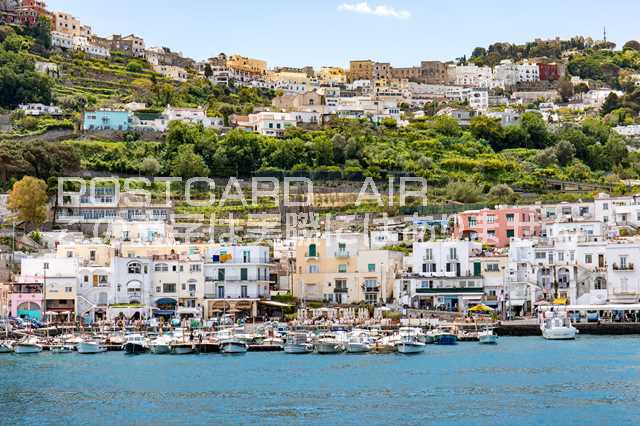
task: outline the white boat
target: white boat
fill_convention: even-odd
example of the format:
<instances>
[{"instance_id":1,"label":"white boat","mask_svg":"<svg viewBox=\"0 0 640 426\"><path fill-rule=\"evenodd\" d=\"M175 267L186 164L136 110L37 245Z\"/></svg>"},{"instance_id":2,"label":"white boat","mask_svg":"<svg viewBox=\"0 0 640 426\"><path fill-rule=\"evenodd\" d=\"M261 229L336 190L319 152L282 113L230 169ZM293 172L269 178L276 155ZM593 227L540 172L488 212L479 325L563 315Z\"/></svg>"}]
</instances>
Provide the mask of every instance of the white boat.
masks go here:
<instances>
[{"instance_id":1,"label":"white boat","mask_svg":"<svg viewBox=\"0 0 640 426\"><path fill-rule=\"evenodd\" d=\"M151 353L156 354L167 354L171 352L171 348L172 338L169 336L160 336L152 341L149 346Z\"/></svg>"},{"instance_id":2,"label":"white boat","mask_svg":"<svg viewBox=\"0 0 640 426\"><path fill-rule=\"evenodd\" d=\"M132 334L127 336L125 342L123 346L124 351L128 354L138 354L145 353L148 348L147 342L143 336L139 334Z\"/></svg>"},{"instance_id":3,"label":"white boat","mask_svg":"<svg viewBox=\"0 0 640 426\"><path fill-rule=\"evenodd\" d=\"M345 347L347 353L368 353L371 349L371 344L370 339L367 333L361 330L354 330L349 336L347 341Z\"/></svg>"},{"instance_id":4,"label":"white boat","mask_svg":"<svg viewBox=\"0 0 640 426\"><path fill-rule=\"evenodd\" d=\"M4 341L0 341L0 353L10 353L14 351L14 348L15 342L14 342L10 340L2 340Z\"/></svg>"},{"instance_id":5,"label":"white boat","mask_svg":"<svg viewBox=\"0 0 640 426\"><path fill-rule=\"evenodd\" d=\"M55 345L50 347L49 349L51 353L60 354L62 354L73 353L75 349L75 345L64 344L60 344L62 345Z\"/></svg>"},{"instance_id":6,"label":"white boat","mask_svg":"<svg viewBox=\"0 0 640 426\"><path fill-rule=\"evenodd\" d=\"M498 336L497 336L492 328L485 328L485 329L479 332L478 333L478 339L480 344L497 344Z\"/></svg>"},{"instance_id":7,"label":"white boat","mask_svg":"<svg viewBox=\"0 0 640 426\"><path fill-rule=\"evenodd\" d=\"M171 345L171 348L174 354L179 355L181 355L190 354L194 352L194 346L192 343L188 342L178 342L174 341Z\"/></svg>"},{"instance_id":8,"label":"white boat","mask_svg":"<svg viewBox=\"0 0 640 426\"><path fill-rule=\"evenodd\" d=\"M426 348L426 343L419 341L417 336L408 336L403 336L400 341L396 344L396 348L399 353L406 354L415 354L424 352Z\"/></svg>"},{"instance_id":9,"label":"white boat","mask_svg":"<svg viewBox=\"0 0 640 426\"><path fill-rule=\"evenodd\" d=\"M334 334L330 333L319 336L319 337L315 343L315 349L318 354L334 354L343 352L345 349L345 344L346 336L344 333L340 334Z\"/></svg>"},{"instance_id":10,"label":"white boat","mask_svg":"<svg viewBox=\"0 0 640 426\"><path fill-rule=\"evenodd\" d=\"M43 348L42 345L40 345L35 337L27 337L16 344L13 351L17 354L30 354L42 352Z\"/></svg>"},{"instance_id":11,"label":"white boat","mask_svg":"<svg viewBox=\"0 0 640 426\"><path fill-rule=\"evenodd\" d=\"M292 333L287 336L286 342L284 346L284 352L290 354L307 354L313 352L314 348L313 343L309 341L307 333Z\"/></svg>"},{"instance_id":12,"label":"white boat","mask_svg":"<svg viewBox=\"0 0 640 426\"><path fill-rule=\"evenodd\" d=\"M79 354L93 354L102 353L107 351L107 347L99 341L93 340L87 340L78 343L76 347Z\"/></svg>"},{"instance_id":13,"label":"white boat","mask_svg":"<svg viewBox=\"0 0 640 426\"><path fill-rule=\"evenodd\" d=\"M561 317L555 314L553 317L545 319L541 326L543 337L548 340L570 340L575 339L578 332L576 328L571 324L571 320L567 317Z\"/></svg>"},{"instance_id":14,"label":"white boat","mask_svg":"<svg viewBox=\"0 0 640 426\"><path fill-rule=\"evenodd\" d=\"M248 344L242 339L238 339L233 337L220 341L220 352L227 354L237 354L246 353L248 349Z\"/></svg>"}]
</instances>

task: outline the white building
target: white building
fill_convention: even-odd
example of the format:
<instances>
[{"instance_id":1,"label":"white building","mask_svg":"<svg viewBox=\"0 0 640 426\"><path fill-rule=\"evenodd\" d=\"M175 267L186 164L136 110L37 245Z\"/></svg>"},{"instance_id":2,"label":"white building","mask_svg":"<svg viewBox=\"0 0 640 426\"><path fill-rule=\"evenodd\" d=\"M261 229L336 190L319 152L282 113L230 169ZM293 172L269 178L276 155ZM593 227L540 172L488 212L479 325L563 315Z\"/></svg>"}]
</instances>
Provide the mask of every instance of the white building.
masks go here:
<instances>
[{"instance_id":1,"label":"white building","mask_svg":"<svg viewBox=\"0 0 640 426\"><path fill-rule=\"evenodd\" d=\"M493 70L489 67L479 67L475 65L463 65L459 66L451 65L448 70L449 80L454 85L489 89L495 87Z\"/></svg>"},{"instance_id":2,"label":"white building","mask_svg":"<svg viewBox=\"0 0 640 426\"><path fill-rule=\"evenodd\" d=\"M21 259L21 272L17 280L20 283L40 283L44 284L44 294L45 304L43 312L70 313L75 312L75 308L76 290L78 282L78 258L61 258L48 255L40 257L29 257Z\"/></svg>"},{"instance_id":3,"label":"white building","mask_svg":"<svg viewBox=\"0 0 640 426\"><path fill-rule=\"evenodd\" d=\"M35 116L48 115L55 116L59 116L63 114L63 112L61 108L57 106L51 106L38 103L19 105L19 109L24 112L25 115Z\"/></svg>"},{"instance_id":4,"label":"white building","mask_svg":"<svg viewBox=\"0 0 640 426\"><path fill-rule=\"evenodd\" d=\"M172 80L180 82L184 82L188 80L189 75L187 71L183 68L178 66L166 65L153 65L153 70L157 73L163 76Z\"/></svg>"}]
</instances>

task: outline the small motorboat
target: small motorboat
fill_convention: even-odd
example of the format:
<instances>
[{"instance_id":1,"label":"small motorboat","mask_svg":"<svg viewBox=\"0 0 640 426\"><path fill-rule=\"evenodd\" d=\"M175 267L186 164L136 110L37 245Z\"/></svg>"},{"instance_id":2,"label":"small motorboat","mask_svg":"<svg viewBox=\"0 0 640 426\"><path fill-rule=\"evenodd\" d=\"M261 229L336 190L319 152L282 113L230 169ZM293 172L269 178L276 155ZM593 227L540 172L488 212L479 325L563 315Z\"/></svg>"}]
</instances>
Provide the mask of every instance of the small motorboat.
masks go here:
<instances>
[{"instance_id":1,"label":"small motorboat","mask_svg":"<svg viewBox=\"0 0 640 426\"><path fill-rule=\"evenodd\" d=\"M148 348L147 342L143 336L139 334L133 334L126 337L125 342L123 345L123 348L126 354L141 354L146 352Z\"/></svg>"},{"instance_id":2,"label":"small motorboat","mask_svg":"<svg viewBox=\"0 0 640 426\"><path fill-rule=\"evenodd\" d=\"M457 334L454 331L447 328L440 328L433 333L434 343L438 345L456 345L458 340Z\"/></svg>"},{"instance_id":3,"label":"small motorboat","mask_svg":"<svg viewBox=\"0 0 640 426\"><path fill-rule=\"evenodd\" d=\"M107 352L108 348L102 343L98 341L94 340L86 340L77 344L76 348L79 354L95 354L100 353Z\"/></svg>"},{"instance_id":4,"label":"small motorboat","mask_svg":"<svg viewBox=\"0 0 640 426\"><path fill-rule=\"evenodd\" d=\"M308 354L313 352L314 348L313 344L310 340L306 332L298 332L296 333L290 333L287 337L286 342L284 346L284 352L290 354Z\"/></svg>"},{"instance_id":5,"label":"small motorboat","mask_svg":"<svg viewBox=\"0 0 640 426\"><path fill-rule=\"evenodd\" d=\"M338 339L336 335L330 334L326 334L319 337L315 344L315 349L318 354L335 354L343 352L345 350L343 342Z\"/></svg>"},{"instance_id":6,"label":"small motorboat","mask_svg":"<svg viewBox=\"0 0 640 426\"><path fill-rule=\"evenodd\" d=\"M220 342L220 352L227 354L239 354L246 353L248 349L248 344L244 340L236 338L228 338Z\"/></svg>"},{"instance_id":7,"label":"small motorboat","mask_svg":"<svg viewBox=\"0 0 640 426\"><path fill-rule=\"evenodd\" d=\"M570 317L561 317L556 314L553 317L545 319L541 326L543 337L548 340L574 340L578 331L571 323Z\"/></svg>"},{"instance_id":8,"label":"small motorboat","mask_svg":"<svg viewBox=\"0 0 640 426\"><path fill-rule=\"evenodd\" d=\"M485 328L485 329L479 332L478 333L478 340L480 344L497 344L498 337L495 333L493 328Z\"/></svg>"},{"instance_id":9,"label":"small motorboat","mask_svg":"<svg viewBox=\"0 0 640 426\"><path fill-rule=\"evenodd\" d=\"M0 341L0 353L10 353L14 351L15 342L10 340L2 340L4 341Z\"/></svg>"},{"instance_id":10,"label":"small motorboat","mask_svg":"<svg viewBox=\"0 0 640 426\"><path fill-rule=\"evenodd\" d=\"M171 348L172 338L169 336L161 336L150 342L149 346L150 352L154 354L167 354L171 353Z\"/></svg>"},{"instance_id":11,"label":"small motorboat","mask_svg":"<svg viewBox=\"0 0 640 426\"><path fill-rule=\"evenodd\" d=\"M371 349L370 339L368 335L363 331L358 330L354 330L350 335L345 345L345 349L347 353L355 354L362 353L368 353Z\"/></svg>"},{"instance_id":12,"label":"small motorboat","mask_svg":"<svg viewBox=\"0 0 640 426\"><path fill-rule=\"evenodd\" d=\"M417 336L403 336L400 340L396 345L397 351L402 354L416 354L421 353L425 351L426 345L424 342L419 341Z\"/></svg>"},{"instance_id":13,"label":"small motorboat","mask_svg":"<svg viewBox=\"0 0 640 426\"><path fill-rule=\"evenodd\" d=\"M16 344L13 351L17 354L28 354L39 353L43 351L43 346L39 344L36 337L27 337Z\"/></svg>"},{"instance_id":14,"label":"small motorboat","mask_svg":"<svg viewBox=\"0 0 640 426\"><path fill-rule=\"evenodd\" d=\"M72 353L76 350L74 345L66 344L56 344L58 345L53 345L49 347L49 351L52 353L59 354L63 354Z\"/></svg>"}]
</instances>

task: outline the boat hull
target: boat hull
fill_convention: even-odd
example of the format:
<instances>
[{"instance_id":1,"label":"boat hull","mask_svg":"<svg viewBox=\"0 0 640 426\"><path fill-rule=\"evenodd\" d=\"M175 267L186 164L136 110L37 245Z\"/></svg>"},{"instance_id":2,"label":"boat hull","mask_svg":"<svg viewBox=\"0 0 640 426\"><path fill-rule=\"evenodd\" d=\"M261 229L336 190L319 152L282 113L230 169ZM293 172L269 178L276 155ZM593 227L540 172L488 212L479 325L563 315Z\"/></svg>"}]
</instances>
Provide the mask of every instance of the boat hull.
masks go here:
<instances>
[{"instance_id":1,"label":"boat hull","mask_svg":"<svg viewBox=\"0 0 640 426\"><path fill-rule=\"evenodd\" d=\"M246 353L248 349L248 345L244 343L236 342L227 342L225 343L221 343L220 347L220 351L225 354L239 354Z\"/></svg>"},{"instance_id":2,"label":"boat hull","mask_svg":"<svg viewBox=\"0 0 640 426\"><path fill-rule=\"evenodd\" d=\"M480 335L478 339L480 344L497 344L498 335Z\"/></svg>"},{"instance_id":3,"label":"boat hull","mask_svg":"<svg viewBox=\"0 0 640 426\"><path fill-rule=\"evenodd\" d=\"M60 346L58 347L54 347L50 348L50 352L58 354L63 354L70 353L74 352L74 351L73 347L65 346Z\"/></svg>"},{"instance_id":4,"label":"boat hull","mask_svg":"<svg viewBox=\"0 0 640 426\"><path fill-rule=\"evenodd\" d=\"M125 343L123 346L124 350L126 354L142 354L146 352L146 348L144 345L137 343L133 343L129 342L131 343Z\"/></svg>"},{"instance_id":5,"label":"boat hull","mask_svg":"<svg viewBox=\"0 0 640 426\"><path fill-rule=\"evenodd\" d=\"M316 350L318 354L335 354L339 353L343 351L343 347L338 343L332 342L320 342L316 344Z\"/></svg>"},{"instance_id":6,"label":"boat hull","mask_svg":"<svg viewBox=\"0 0 640 426\"><path fill-rule=\"evenodd\" d=\"M106 352L107 348L97 343L89 342L82 342L77 344L77 352L80 354L94 354Z\"/></svg>"},{"instance_id":7,"label":"boat hull","mask_svg":"<svg viewBox=\"0 0 640 426\"><path fill-rule=\"evenodd\" d=\"M419 342L401 342L397 344L397 351L402 354L416 354L424 352L426 347L425 343Z\"/></svg>"},{"instance_id":8,"label":"boat hull","mask_svg":"<svg viewBox=\"0 0 640 426\"><path fill-rule=\"evenodd\" d=\"M173 347L173 353L177 355L182 355L191 354L195 351L194 350L192 345L178 345Z\"/></svg>"},{"instance_id":9,"label":"boat hull","mask_svg":"<svg viewBox=\"0 0 640 426\"><path fill-rule=\"evenodd\" d=\"M559 328L547 329L543 330L543 337L548 340L574 340L576 337L576 329L574 328L562 327L564 328Z\"/></svg>"},{"instance_id":10,"label":"boat hull","mask_svg":"<svg viewBox=\"0 0 640 426\"><path fill-rule=\"evenodd\" d=\"M42 352L43 349L42 346L35 344L17 344L15 347L14 352L17 354L32 354Z\"/></svg>"},{"instance_id":11,"label":"boat hull","mask_svg":"<svg viewBox=\"0 0 640 426\"><path fill-rule=\"evenodd\" d=\"M0 353L9 353L13 352L13 346L10 345L5 343L1 343L3 344L0 344Z\"/></svg>"},{"instance_id":12,"label":"boat hull","mask_svg":"<svg viewBox=\"0 0 640 426\"><path fill-rule=\"evenodd\" d=\"M355 354L360 353L368 353L371 349L370 345L369 345L365 343L347 343L346 348L346 352Z\"/></svg>"},{"instance_id":13,"label":"boat hull","mask_svg":"<svg viewBox=\"0 0 640 426\"><path fill-rule=\"evenodd\" d=\"M157 344L155 345L151 345L150 348L150 352L154 354L169 354L171 351L171 346L166 344Z\"/></svg>"},{"instance_id":14,"label":"boat hull","mask_svg":"<svg viewBox=\"0 0 640 426\"><path fill-rule=\"evenodd\" d=\"M453 345L457 344L457 336L449 334L443 334L435 337L435 343L439 345Z\"/></svg>"},{"instance_id":15,"label":"boat hull","mask_svg":"<svg viewBox=\"0 0 640 426\"><path fill-rule=\"evenodd\" d=\"M308 354L312 352L313 352L313 345L309 344L285 344L284 348L284 352L290 354Z\"/></svg>"}]
</instances>

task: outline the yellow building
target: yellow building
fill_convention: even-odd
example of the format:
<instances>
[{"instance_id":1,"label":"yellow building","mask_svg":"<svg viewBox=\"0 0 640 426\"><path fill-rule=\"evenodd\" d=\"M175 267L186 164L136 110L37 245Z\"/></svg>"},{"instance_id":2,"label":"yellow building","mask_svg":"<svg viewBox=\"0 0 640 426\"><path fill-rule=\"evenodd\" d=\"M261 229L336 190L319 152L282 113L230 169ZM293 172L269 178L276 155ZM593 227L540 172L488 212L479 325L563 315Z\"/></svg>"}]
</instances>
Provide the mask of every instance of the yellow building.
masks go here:
<instances>
[{"instance_id":1,"label":"yellow building","mask_svg":"<svg viewBox=\"0 0 640 426\"><path fill-rule=\"evenodd\" d=\"M387 250L369 250L368 238L363 234L342 234L338 235L329 235L323 238L298 240L296 248L296 269L293 275L293 296L305 300L323 301L332 304L348 304L364 302L374 304L390 302L392 298L395 277L401 270L403 257L401 253Z\"/></svg>"},{"instance_id":2,"label":"yellow building","mask_svg":"<svg viewBox=\"0 0 640 426\"><path fill-rule=\"evenodd\" d=\"M273 72L268 74L268 78L270 81L281 82L289 82L301 84L309 84L309 78L306 73L299 72L283 71L278 72Z\"/></svg>"},{"instance_id":3,"label":"yellow building","mask_svg":"<svg viewBox=\"0 0 640 426\"><path fill-rule=\"evenodd\" d=\"M226 66L231 69L238 72L250 74L261 75L266 75L267 71L267 62L262 60L250 58L239 55L231 55L227 60Z\"/></svg>"},{"instance_id":4,"label":"yellow building","mask_svg":"<svg viewBox=\"0 0 640 426\"><path fill-rule=\"evenodd\" d=\"M327 84L341 84L346 83L347 79L346 73L344 69L339 67L322 67L318 74L319 82Z\"/></svg>"}]
</instances>

